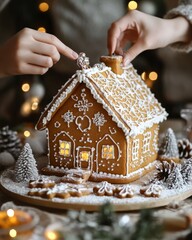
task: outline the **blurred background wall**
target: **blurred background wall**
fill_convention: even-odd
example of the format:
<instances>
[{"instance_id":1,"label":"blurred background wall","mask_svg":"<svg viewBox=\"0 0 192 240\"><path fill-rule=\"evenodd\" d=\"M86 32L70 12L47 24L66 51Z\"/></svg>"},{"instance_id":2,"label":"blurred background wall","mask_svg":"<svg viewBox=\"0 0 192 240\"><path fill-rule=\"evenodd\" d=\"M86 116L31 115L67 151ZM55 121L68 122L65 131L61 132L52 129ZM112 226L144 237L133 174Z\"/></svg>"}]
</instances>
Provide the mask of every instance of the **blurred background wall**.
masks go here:
<instances>
[{"instance_id":1,"label":"blurred background wall","mask_svg":"<svg viewBox=\"0 0 192 240\"><path fill-rule=\"evenodd\" d=\"M24 27L28 27L54 34L66 44L78 52L85 52L90 58L91 64L98 62L100 55L107 54L107 31L111 23L125 14L127 10L136 8L142 11L162 18L170 8L177 6L177 1L173 0L140 0L136 1L116 0L29 0L12 0L3 10L0 14L0 44ZM35 124L44 108L52 99L59 89L74 72L77 68L76 63L63 57L59 62L43 76L16 76L0 79L0 126L9 125L12 127L19 127L28 124ZM133 64L142 78L155 94L158 99L167 110L170 118L180 118L180 109L192 102L192 69L191 65L192 53L188 54L176 52L169 48L147 51L139 55L133 62Z\"/></svg>"}]
</instances>

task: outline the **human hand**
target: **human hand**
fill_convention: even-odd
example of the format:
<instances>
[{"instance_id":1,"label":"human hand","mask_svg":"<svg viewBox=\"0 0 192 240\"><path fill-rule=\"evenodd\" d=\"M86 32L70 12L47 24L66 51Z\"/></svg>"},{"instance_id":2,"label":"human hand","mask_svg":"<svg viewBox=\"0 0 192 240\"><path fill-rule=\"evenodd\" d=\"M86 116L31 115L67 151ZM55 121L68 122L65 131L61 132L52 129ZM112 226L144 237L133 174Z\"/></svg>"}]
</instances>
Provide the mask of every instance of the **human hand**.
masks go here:
<instances>
[{"instance_id":1,"label":"human hand","mask_svg":"<svg viewBox=\"0 0 192 240\"><path fill-rule=\"evenodd\" d=\"M127 14L112 24L108 32L108 49L110 55L114 53L124 56L123 61L124 66L130 62L138 55L142 52L146 50L151 49L161 48L173 43L178 42L186 42L190 40L190 36L191 32L189 22L183 17L179 17L172 19L164 19L152 16L136 10L131 10ZM124 48L129 41L133 44L128 50L124 52Z\"/></svg>"},{"instance_id":2,"label":"human hand","mask_svg":"<svg viewBox=\"0 0 192 240\"><path fill-rule=\"evenodd\" d=\"M0 47L0 77L13 75L26 74L43 74L47 72L49 68L53 66L57 62L58 62L60 58L60 54L62 54L69 58L73 60L77 59L78 54L61 42L58 38L53 35L46 33L40 32L29 28L25 28L19 32L1 46Z\"/></svg>"}]
</instances>

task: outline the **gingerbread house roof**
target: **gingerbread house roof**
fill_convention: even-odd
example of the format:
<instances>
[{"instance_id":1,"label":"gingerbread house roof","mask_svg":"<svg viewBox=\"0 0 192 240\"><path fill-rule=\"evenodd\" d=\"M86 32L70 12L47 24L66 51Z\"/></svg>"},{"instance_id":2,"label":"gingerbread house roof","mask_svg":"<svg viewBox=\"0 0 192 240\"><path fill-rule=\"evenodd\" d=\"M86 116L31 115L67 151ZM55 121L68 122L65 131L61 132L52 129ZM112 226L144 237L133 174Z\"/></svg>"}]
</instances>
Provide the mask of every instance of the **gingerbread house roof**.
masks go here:
<instances>
[{"instance_id":1,"label":"gingerbread house roof","mask_svg":"<svg viewBox=\"0 0 192 240\"><path fill-rule=\"evenodd\" d=\"M167 118L167 114L165 110L157 100L135 70L131 64L127 67L121 75L113 73L110 68L101 63L102 64L97 64L92 68L80 70L77 70L75 75L62 87L52 101L46 108L44 112L41 116L36 126L37 130L45 129L48 123L56 113L57 111L71 95L79 84L83 82L90 91L97 102L101 103L103 107L117 124L124 132L126 136L135 136L142 133L146 129L150 127L154 124L158 124Z\"/></svg>"}]
</instances>

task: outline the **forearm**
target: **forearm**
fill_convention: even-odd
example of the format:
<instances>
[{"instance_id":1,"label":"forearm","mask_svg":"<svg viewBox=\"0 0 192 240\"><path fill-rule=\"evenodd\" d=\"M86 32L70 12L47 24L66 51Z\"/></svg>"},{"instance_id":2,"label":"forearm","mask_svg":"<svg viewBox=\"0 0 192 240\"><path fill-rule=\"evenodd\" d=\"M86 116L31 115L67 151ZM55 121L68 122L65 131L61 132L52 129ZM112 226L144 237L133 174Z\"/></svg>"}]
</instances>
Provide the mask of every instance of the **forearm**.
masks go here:
<instances>
[{"instance_id":1,"label":"forearm","mask_svg":"<svg viewBox=\"0 0 192 240\"><path fill-rule=\"evenodd\" d=\"M172 43L176 43L178 42L185 43L189 43L192 39L192 26L189 21L185 18L181 16L169 20L171 25L169 29L171 30L170 34L172 34Z\"/></svg>"}]
</instances>

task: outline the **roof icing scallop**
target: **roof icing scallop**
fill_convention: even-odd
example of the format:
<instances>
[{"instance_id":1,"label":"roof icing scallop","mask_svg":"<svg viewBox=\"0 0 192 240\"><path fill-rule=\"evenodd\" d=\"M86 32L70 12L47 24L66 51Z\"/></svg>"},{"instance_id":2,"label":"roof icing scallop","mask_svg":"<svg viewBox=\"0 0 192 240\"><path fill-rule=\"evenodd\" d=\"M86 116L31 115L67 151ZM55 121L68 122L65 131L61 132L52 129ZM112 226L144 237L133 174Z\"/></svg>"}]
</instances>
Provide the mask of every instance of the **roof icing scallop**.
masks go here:
<instances>
[{"instance_id":1,"label":"roof icing scallop","mask_svg":"<svg viewBox=\"0 0 192 240\"><path fill-rule=\"evenodd\" d=\"M91 92L93 96L98 102L102 104L104 108L112 118L125 133L125 135L134 136L143 132L146 128L151 127L154 123L159 123L166 119L167 115L165 110L157 100L137 73L131 64L126 68L124 70L123 74L119 75L112 72L110 68L101 63L102 64L97 64L92 68L75 71L77 72L69 81L70 84L66 84L61 88L56 96L45 110L38 122L37 129L44 129L52 117L63 103L70 95L79 82L84 82Z\"/></svg>"}]
</instances>

